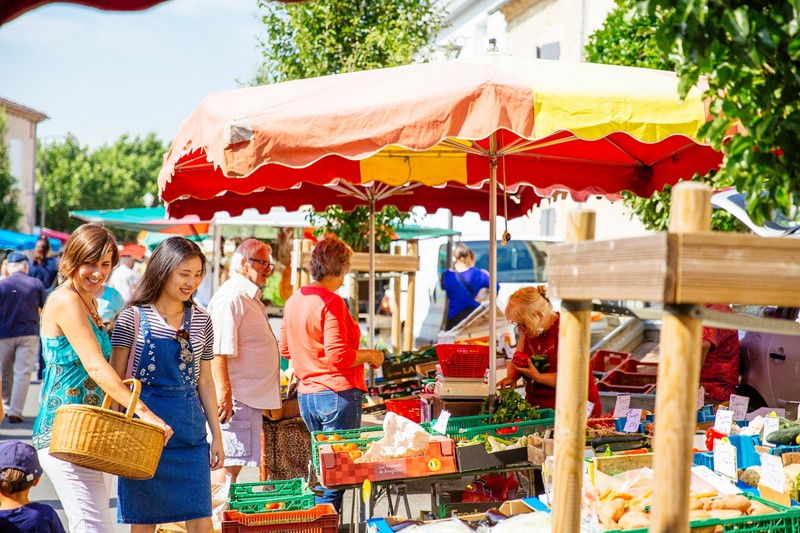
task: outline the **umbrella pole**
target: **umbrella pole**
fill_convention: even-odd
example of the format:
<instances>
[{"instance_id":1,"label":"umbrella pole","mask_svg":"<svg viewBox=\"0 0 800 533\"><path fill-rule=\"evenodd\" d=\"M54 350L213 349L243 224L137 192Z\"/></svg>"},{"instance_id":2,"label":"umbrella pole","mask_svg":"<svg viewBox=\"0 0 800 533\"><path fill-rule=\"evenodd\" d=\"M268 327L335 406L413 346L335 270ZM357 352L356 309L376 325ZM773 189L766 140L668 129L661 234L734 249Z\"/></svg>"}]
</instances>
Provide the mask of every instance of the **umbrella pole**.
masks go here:
<instances>
[{"instance_id":1,"label":"umbrella pole","mask_svg":"<svg viewBox=\"0 0 800 533\"><path fill-rule=\"evenodd\" d=\"M489 275L490 279L489 294L489 372L488 376L489 396L489 412L494 413L495 405L497 341L496 336L497 316L496 312L497 298L497 279L496 254L497 244L496 240L497 188L497 142L494 132L490 138L490 149L491 157L489 178L490 182L489 244Z\"/></svg>"},{"instance_id":2,"label":"umbrella pole","mask_svg":"<svg viewBox=\"0 0 800 533\"><path fill-rule=\"evenodd\" d=\"M375 344L374 318L375 306L375 287L374 283L375 273L375 202L374 198L370 198L369 209L369 269L368 312L369 348L374 350ZM369 375L369 385L370 389L374 387L374 371L370 366Z\"/></svg>"}]
</instances>

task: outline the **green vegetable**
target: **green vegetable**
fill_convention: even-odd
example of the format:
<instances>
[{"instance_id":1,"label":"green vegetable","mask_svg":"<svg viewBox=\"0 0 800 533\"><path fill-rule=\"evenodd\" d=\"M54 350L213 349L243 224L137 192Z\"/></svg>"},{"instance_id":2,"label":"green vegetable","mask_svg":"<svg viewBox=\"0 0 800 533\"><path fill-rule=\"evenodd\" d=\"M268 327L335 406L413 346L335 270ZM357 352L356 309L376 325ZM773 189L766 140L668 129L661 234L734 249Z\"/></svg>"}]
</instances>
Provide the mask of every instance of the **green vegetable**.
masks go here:
<instances>
[{"instance_id":1,"label":"green vegetable","mask_svg":"<svg viewBox=\"0 0 800 533\"><path fill-rule=\"evenodd\" d=\"M800 436L800 425L795 425L795 426L773 432L767 435L766 439L768 443L779 445L790 445L794 444L796 439Z\"/></svg>"},{"instance_id":2,"label":"green vegetable","mask_svg":"<svg viewBox=\"0 0 800 533\"><path fill-rule=\"evenodd\" d=\"M591 440L591 446L596 448L597 447L609 444L619 443L640 442L642 441L642 434L625 434L623 435L614 435L600 436L596 437Z\"/></svg>"},{"instance_id":3,"label":"green vegetable","mask_svg":"<svg viewBox=\"0 0 800 533\"><path fill-rule=\"evenodd\" d=\"M500 424L512 422L519 420L534 420L540 418L534 408L518 393L511 389L500 389L497 393L497 400L495 412L488 422L491 424ZM489 404L488 397L484 402L481 409L480 414L488 414Z\"/></svg>"},{"instance_id":4,"label":"green vegetable","mask_svg":"<svg viewBox=\"0 0 800 533\"><path fill-rule=\"evenodd\" d=\"M648 439L641 439L636 442L627 442L607 444L603 446L599 446L595 448L596 453L608 454L609 452L616 452L632 450L648 446Z\"/></svg>"},{"instance_id":5,"label":"green vegetable","mask_svg":"<svg viewBox=\"0 0 800 533\"><path fill-rule=\"evenodd\" d=\"M546 354L533 354L530 358L534 366L540 373L544 373L549 367L548 358Z\"/></svg>"}]
</instances>

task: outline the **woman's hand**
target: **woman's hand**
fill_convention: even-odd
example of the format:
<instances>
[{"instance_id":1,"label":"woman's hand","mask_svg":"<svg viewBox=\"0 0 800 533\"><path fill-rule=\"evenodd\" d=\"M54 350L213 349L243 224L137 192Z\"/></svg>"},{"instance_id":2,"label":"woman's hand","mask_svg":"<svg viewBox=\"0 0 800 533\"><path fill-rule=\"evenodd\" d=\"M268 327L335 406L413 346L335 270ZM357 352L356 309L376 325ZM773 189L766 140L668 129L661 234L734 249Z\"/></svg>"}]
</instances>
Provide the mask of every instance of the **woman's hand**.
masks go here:
<instances>
[{"instance_id":1,"label":"woman's hand","mask_svg":"<svg viewBox=\"0 0 800 533\"><path fill-rule=\"evenodd\" d=\"M372 353L370 357L370 367L374 369L381 367L384 361L384 355L383 351L379 350L371 350Z\"/></svg>"},{"instance_id":2,"label":"woman's hand","mask_svg":"<svg viewBox=\"0 0 800 533\"><path fill-rule=\"evenodd\" d=\"M517 378L506 377L501 380L497 384L499 388L508 388L515 389L517 385Z\"/></svg>"},{"instance_id":3,"label":"woman's hand","mask_svg":"<svg viewBox=\"0 0 800 533\"><path fill-rule=\"evenodd\" d=\"M223 467L225 458L223 446L220 437L214 437L212 441L210 448L210 470L217 470Z\"/></svg>"},{"instance_id":4,"label":"woman's hand","mask_svg":"<svg viewBox=\"0 0 800 533\"><path fill-rule=\"evenodd\" d=\"M149 409L143 412L137 413L142 421L155 425L162 428L165 433L165 445L169 440L174 433L172 428L158 416L157 416Z\"/></svg>"},{"instance_id":5,"label":"woman's hand","mask_svg":"<svg viewBox=\"0 0 800 533\"><path fill-rule=\"evenodd\" d=\"M515 364L513 365L519 373L526 378L536 383L541 374L535 367L532 360L528 358L526 366L519 366Z\"/></svg>"}]
</instances>

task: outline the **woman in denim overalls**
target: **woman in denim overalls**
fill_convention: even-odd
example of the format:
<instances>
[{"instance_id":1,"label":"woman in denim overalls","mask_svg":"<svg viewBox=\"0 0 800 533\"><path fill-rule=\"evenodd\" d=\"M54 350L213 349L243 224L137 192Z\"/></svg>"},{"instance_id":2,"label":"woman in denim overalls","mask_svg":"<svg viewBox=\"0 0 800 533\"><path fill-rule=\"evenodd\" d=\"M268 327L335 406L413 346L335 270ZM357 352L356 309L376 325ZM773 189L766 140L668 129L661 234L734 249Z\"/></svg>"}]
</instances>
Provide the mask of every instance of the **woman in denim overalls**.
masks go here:
<instances>
[{"instance_id":1,"label":"woman in denim overalls","mask_svg":"<svg viewBox=\"0 0 800 533\"><path fill-rule=\"evenodd\" d=\"M209 315L192 304L191 297L201 282L205 265L202 253L195 243L180 237L174 237L163 242L154 251L147 270L128 307L119 317L113 335L112 364L121 375L130 367L132 376L142 381L141 399L174 429L175 433L163 451L155 476L148 480L119 479L118 520L132 525L132 533L152 532L156 524L185 521L188 533L212 533L210 471L223 464L222 442L216 410L217 404L210 363L213 358L213 333ZM211 429L212 441L210 447L206 438L206 422Z\"/></svg>"}]
</instances>

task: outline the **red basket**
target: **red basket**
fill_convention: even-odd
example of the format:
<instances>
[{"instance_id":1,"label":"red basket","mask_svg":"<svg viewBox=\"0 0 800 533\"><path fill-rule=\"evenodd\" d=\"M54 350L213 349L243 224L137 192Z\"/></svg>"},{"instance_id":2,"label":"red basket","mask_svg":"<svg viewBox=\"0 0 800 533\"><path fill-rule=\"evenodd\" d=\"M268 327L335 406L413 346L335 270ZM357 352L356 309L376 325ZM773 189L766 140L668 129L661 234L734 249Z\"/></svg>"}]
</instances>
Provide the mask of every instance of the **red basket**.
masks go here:
<instances>
[{"instance_id":1,"label":"red basket","mask_svg":"<svg viewBox=\"0 0 800 533\"><path fill-rule=\"evenodd\" d=\"M590 366L592 371L599 374L604 374L618 368L622 364L629 359L631 354L628 352L624 352L604 350L599 350L590 358Z\"/></svg>"},{"instance_id":2,"label":"red basket","mask_svg":"<svg viewBox=\"0 0 800 533\"><path fill-rule=\"evenodd\" d=\"M230 510L224 511L221 527L222 533L258 533L281 532L330 533L338 533L338 516L332 504L319 504L311 509L302 511L278 511L266 513L248 514Z\"/></svg>"},{"instance_id":3,"label":"red basket","mask_svg":"<svg viewBox=\"0 0 800 533\"><path fill-rule=\"evenodd\" d=\"M417 423L421 423L421 416L422 400L417 396L412 397L389 399L385 400L385 405L388 412L392 412L398 415Z\"/></svg>"},{"instance_id":4,"label":"red basket","mask_svg":"<svg viewBox=\"0 0 800 533\"><path fill-rule=\"evenodd\" d=\"M456 344L437 344L436 350L441 370L443 376L447 377L466 378L483 378L488 368L489 362L489 347L482 345Z\"/></svg>"}]
</instances>

